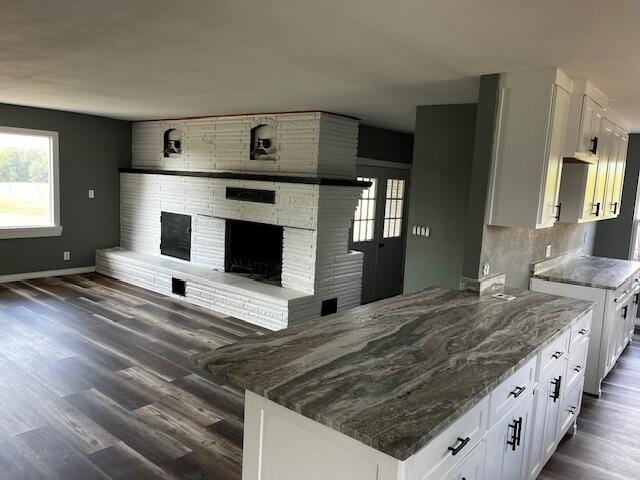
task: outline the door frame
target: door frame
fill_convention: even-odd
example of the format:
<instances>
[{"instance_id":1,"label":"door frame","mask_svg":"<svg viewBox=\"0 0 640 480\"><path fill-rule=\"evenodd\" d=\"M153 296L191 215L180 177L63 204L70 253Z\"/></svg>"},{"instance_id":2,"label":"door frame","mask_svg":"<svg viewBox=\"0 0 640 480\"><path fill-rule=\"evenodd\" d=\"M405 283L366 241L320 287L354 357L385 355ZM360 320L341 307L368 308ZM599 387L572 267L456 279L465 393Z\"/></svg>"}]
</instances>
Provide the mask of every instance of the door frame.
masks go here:
<instances>
[{"instance_id":1,"label":"door frame","mask_svg":"<svg viewBox=\"0 0 640 480\"><path fill-rule=\"evenodd\" d=\"M406 250L409 231L408 225L409 215L409 204L411 189L411 178L412 164L387 161L380 160L362 157L356 157L356 170L358 166L369 167L375 167L383 169L387 169L406 170L407 174L403 203L402 222L402 246L401 283L401 292L404 291L404 280L406 256ZM384 215L384 207L381 212L380 228L382 228ZM377 234L378 226L378 217L376 213L375 229ZM384 205L384 199L376 198L376 203L380 202L381 205ZM350 244L353 233L351 227L349 232L350 238ZM376 205L376 212L379 211L378 205ZM382 238L382 232L379 232L380 238ZM380 184L377 191L380 192Z\"/></svg>"}]
</instances>

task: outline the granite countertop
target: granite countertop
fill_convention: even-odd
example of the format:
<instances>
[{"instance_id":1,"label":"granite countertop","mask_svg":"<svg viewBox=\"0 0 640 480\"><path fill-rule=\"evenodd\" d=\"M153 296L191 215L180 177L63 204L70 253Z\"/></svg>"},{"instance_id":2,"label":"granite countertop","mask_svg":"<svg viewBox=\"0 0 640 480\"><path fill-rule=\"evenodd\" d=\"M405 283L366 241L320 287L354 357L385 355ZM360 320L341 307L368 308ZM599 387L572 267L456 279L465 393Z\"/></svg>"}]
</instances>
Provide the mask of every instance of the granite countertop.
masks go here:
<instances>
[{"instance_id":1,"label":"granite countertop","mask_svg":"<svg viewBox=\"0 0 640 480\"><path fill-rule=\"evenodd\" d=\"M557 265L534 273L532 277L544 280L597 288L615 290L619 287L640 269L640 262L600 257L581 256L569 259Z\"/></svg>"},{"instance_id":2,"label":"granite countertop","mask_svg":"<svg viewBox=\"0 0 640 480\"><path fill-rule=\"evenodd\" d=\"M505 289L517 298L510 301L435 287L420 292L399 296L353 309L262 336L247 337L239 342L193 358L194 363L237 386L247 389L400 460L407 459L485 396L504 379L536 354L539 349L568 328L592 308L593 303L524 290Z\"/></svg>"}]
</instances>

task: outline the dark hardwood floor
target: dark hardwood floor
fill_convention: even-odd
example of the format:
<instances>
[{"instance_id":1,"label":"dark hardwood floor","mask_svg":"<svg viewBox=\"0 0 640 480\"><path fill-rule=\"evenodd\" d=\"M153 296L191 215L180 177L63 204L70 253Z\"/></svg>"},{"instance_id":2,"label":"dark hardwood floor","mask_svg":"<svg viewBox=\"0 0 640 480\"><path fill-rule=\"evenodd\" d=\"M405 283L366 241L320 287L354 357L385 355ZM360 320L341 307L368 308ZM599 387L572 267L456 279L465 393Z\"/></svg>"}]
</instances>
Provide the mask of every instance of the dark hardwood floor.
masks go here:
<instances>
[{"instance_id":1,"label":"dark hardwood floor","mask_svg":"<svg viewBox=\"0 0 640 480\"><path fill-rule=\"evenodd\" d=\"M60 479L67 480L116 479L182 479L233 480L241 478L243 394L235 388L217 382L189 364L190 355L235 341L246 335L265 331L235 319L221 316L97 274L0 284L0 480ZM577 436L565 438L539 478L543 480L635 480L640 478L640 351L640 347L631 344L623 354L616 369L606 378L601 399L585 396Z\"/></svg>"},{"instance_id":2,"label":"dark hardwood floor","mask_svg":"<svg viewBox=\"0 0 640 480\"><path fill-rule=\"evenodd\" d=\"M243 393L229 386L218 383L189 364L189 357L195 353L232 342L248 334L264 331L235 319L221 316L97 274L0 284L0 480L50 479L79 480L102 479L241 479Z\"/></svg>"}]
</instances>

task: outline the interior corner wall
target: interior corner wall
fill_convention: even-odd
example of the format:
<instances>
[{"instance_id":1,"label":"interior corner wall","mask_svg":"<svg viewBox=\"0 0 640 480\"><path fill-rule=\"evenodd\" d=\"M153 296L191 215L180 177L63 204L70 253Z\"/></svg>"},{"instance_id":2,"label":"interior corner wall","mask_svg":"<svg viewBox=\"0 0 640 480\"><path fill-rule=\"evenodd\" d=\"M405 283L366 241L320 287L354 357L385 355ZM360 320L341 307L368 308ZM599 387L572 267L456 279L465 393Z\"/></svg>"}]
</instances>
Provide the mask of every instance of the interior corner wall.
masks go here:
<instances>
[{"instance_id":1,"label":"interior corner wall","mask_svg":"<svg viewBox=\"0 0 640 480\"><path fill-rule=\"evenodd\" d=\"M630 134L629 141L620 213L617 218L598 222L594 251L593 255L624 259L629 258L633 232L633 223L638 191L638 184L640 173L640 134Z\"/></svg>"},{"instance_id":2,"label":"interior corner wall","mask_svg":"<svg viewBox=\"0 0 640 480\"><path fill-rule=\"evenodd\" d=\"M404 292L412 292L434 285L457 289L463 268L465 237L465 221L468 207L476 114L476 104L458 104L453 105L421 106L417 108L408 223L409 231L407 239L404 284ZM431 227L431 237L413 236L410 230L413 225L427 226Z\"/></svg>"},{"instance_id":3,"label":"interior corner wall","mask_svg":"<svg viewBox=\"0 0 640 480\"><path fill-rule=\"evenodd\" d=\"M414 140L414 135L407 133L360 124L359 127L357 157L363 158L379 160L391 162L408 164L412 163Z\"/></svg>"},{"instance_id":4,"label":"interior corner wall","mask_svg":"<svg viewBox=\"0 0 640 480\"><path fill-rule=\"evenodd\" d=\"M95 249L119 245L119 168L131 166L131 122L114 120L95 116L37 108L0 104L0 125L4 126L55 131L59 132L59 147L62 236L57 237L14 239L0 239L0 275L84 267L95 265ZM71 251L71 261L63 261L63 251ZM95 189L95 199L88 199L88 189Z\"/></svg>"}]
</instances>

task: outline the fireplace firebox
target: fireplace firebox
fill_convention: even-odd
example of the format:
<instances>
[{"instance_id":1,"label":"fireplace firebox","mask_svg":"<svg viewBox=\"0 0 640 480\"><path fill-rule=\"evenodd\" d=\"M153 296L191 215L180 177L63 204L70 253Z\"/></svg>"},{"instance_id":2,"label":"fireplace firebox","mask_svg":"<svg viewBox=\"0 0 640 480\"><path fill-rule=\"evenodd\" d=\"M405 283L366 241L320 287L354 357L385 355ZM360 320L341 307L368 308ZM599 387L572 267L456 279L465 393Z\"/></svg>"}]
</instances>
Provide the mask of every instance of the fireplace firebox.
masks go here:
<instances>
[{"instance_id":1,"label":"fireplace firebox","mask_svg":"<svg viewBox=\"0 0 640 480\"><path fill-rule=\"evenodd\" d=\"M161 254L188 261L191 259L191 225L192 221L191 216L167 212L161 212L161 241L160 246Z\"/></svg>"},{"instance_id":2,"label":"fireplace firebox","mask_svg":"<svg viewBox=\"0 0 640 480\"><path fill-rule=\"evenodd\" d=\"M282 226L235 220L226 220L225 237L225 272L242 274L259 281L281 286L283 235L283 230Z\"/></svg>"}]
</instances>

